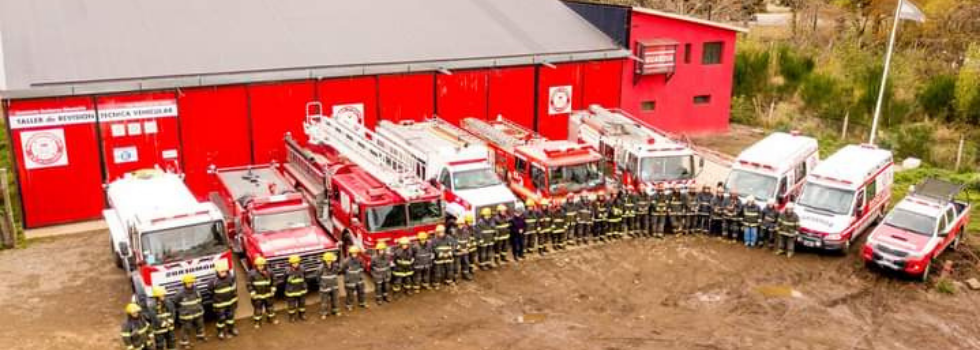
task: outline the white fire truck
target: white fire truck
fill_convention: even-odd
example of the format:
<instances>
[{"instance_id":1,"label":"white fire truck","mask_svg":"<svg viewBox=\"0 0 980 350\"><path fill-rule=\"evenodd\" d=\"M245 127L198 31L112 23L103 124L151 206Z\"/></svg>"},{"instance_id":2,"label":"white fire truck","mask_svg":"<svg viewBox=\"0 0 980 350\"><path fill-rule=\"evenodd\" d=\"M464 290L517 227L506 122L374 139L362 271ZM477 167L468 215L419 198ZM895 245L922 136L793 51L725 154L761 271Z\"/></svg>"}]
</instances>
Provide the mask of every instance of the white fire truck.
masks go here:
<instances>
[{"instance_id":1,"label":"white fire truck","mask_svg":"<svg viewBox=\"0 0 980 350\"><path fill-rule=\"evenodd\" d=\"M637 184L653 184L662 183L676 185L693 185L696 177L705 164L702 157L696 164L694 151L681 142L671 139L667 134L641 122L624 111L607 109L597 105L591 105L588 110L573 113L569 120L569 139L573 142L583 142L591 146L602 154L606 162L604 172L615 181L628 185Z\"/></svg>"},{"instance_id":2,"label":"white fire truck","mask_svg":"<svg viewBox=\"0 0 980 350\"><path fill-rule=\"evenodd\" d=\"M789 133L776 132L757 142L739 154L731 166L731 171L725 183L726 189L735 190L743 201L750 195L754 196L760 204L775 199L780 209L791 199L799 194L809 172L813 170L819 160L819 154L817 140L811 137L799 135L797 132Z\"/></svg>"},{"instance_id":3,"label":"white fire truck","mask_svg":"<svg viewBox=\"0 0 980 350\"><path fill-rule=\"evenodd\" d=\"M308 148L300 145L287 135L287 163L284 167L285 173L310 201L317 204L317 218L334 237L365 249L373 249L378 242L386 241L390 243L401 237L414 238L417 233L423 231L430 232L444 220L441 192L415 175L414 169L408 167L407 153L394 148L390 142L360 125L321 115L318 108L313 108L316 112L308 115L304 128L310 140Z\"/></svg>"},{"instance_id":4,"label":"white fire truck","mask_svg":"<svg viewBox=\"0 0 980 350\"><path fill-rule=\"evenodd\" d=\"M443 191L447 213L457 218L462 218L465 213L471 213L476 217L481 208L493 208L502 204L512 209L519 204L516 197L495 173L489 161L490 149L485 142L466 131L436 117L422 122L393 123L389 121L381 121L376 132L411 153L412 157L408 166L416 170L418 176L436 184Z\"/></svg>"},{"instance_id":5,"label":"white fire truck","mask_svg":"<svg viewBox=\"0 0 980 350\"><path fill-rule=\"evenodd\" d=\"M541 138L531 131L504 119L499 118L489 122L474 118L465 118L462 123L464 129L484 139L494 150L495 171L506 180L513 192L524 199L531 198L537 200L541 198L563 198L569 194L603 190L607 188L606 182L600 168L603 157L588 145L571 142L566 140L550 141Z\"/></svg>"},{"instance_id":6,"label":"white fire truck","mask_svg":"<svg viewBox=\"0 0 980 350\"><path fill-rule=\"evenodd\" d=\"M338 250L338 245L313 219L314 208L286 180L280 173L277 164L260 165L217 169L212 170L218 185L211 199L221 210L229 224L227 230L233 251L245 258L245 264L249 265L259 256L265 257L277 283L283 283L290 255L300 255L301 263L309 278L314 277L319 266L322 252Z\"/></svg>"},{"instance_id":7,"label":"white fire truck","mask_svg":"<svg viewBox=\"0 0 980 350\"><path fill-rule=\"evenodd\" d=\"M800 219L800 227L796 242L803 246L846 253L855 239L866 229L883 217L890 198L894 174L892 152L878 149L870 145L848 145L817 165L809 175L794 208Z\"/></svg>"},{"instance_id":8,"label":"white fire truck","mask_svg":"<svg viewBox=\"0 0 980 350\"><path fill-rule=\"evenodd\" d=\"M117 265L128 272L138 301L151 294L152 288L156 286L164 287L169 295L176 293L181 286L181 279L186 274L196 275L196 285L208 303L211 297L206 285L215 277L214 265L220 259L232 266L232 254L227 244L225 233L225 221L216 206L210 202L199 202L186 186L179 175L155 170L141 170L127 175L107 185L106 190L111 209L104 210L103 215L110 232L113 252Z\"/></svg>"}]
</instances>

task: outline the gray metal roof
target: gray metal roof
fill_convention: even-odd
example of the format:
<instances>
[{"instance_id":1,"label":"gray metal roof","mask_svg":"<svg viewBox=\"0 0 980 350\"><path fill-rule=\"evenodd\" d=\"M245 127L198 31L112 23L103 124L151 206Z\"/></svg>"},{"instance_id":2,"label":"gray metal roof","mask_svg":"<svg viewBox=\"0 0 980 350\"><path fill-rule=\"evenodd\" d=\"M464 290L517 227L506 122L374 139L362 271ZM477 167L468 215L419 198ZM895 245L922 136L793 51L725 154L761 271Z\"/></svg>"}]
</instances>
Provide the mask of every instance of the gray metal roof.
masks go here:
<instances>
[{"instance_id":1,"label":"gray metal roof","mask_svg":"<svg viewBox=\"0 0 980 350\"><path fill-rule=\"evenodd\" d=\"M605 35L557 0L108 0L0 0L0 91L7 97L73 94L275 80L508 65L619 57L629 55Z\"/></svg>"}]
</instances>

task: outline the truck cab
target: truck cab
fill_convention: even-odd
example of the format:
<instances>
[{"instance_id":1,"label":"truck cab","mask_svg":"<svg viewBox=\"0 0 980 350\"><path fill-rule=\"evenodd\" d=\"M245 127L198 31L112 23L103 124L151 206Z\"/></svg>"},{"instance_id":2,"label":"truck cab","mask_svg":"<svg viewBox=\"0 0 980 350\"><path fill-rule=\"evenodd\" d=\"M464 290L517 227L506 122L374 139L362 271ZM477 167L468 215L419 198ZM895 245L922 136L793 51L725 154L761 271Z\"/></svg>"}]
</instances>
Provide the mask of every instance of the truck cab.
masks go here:
<instances>
[{"instance_id":1,"label":"truck cab","mask_svg":"<svg viewBox=\"0 0 980 350\"><path fill-rule=\"evenodd\" d=\"M798 196L809 172L813 170L819 160L819 154L817 140L811 137L802 136L795 132L791 133L776 132L757 142L739 154L732 164L732 169L725 183L725 188L736 191L743 202L750 194L763 204L774 199L781 210L793 197Z\"/></svg>"},{"instance_id":2,"label":"truck cab","mask_svg":"<svg viewBox=\"0 0 980 350\"><path fill-rule=\"evenodd\" d=\"M276 163L252 166L215 169L213 173L218 184L212 200L217 203L229 224L227 231L233 250L245 259L248 266L258 256L265 257L277 283L283 283L288 264L288 256L299 255L308 278L315 277L321 255L327 251L338 252L338 244L314 220L315 210L294 187L281 174Z\"/></svg>"},{"instance_id":3,"label":"truck cab","mask_svg":"<svg viewBox=\"0 0 980 350\"><path fill-rule=\"evenodd\" d=\"M880 267L918 277L923 281L927 280L932 269L932 260L948 249L957 247L969 221L970 204L955 199L964 186L936 179L928 179L919 185L912 188L907 196L897 203L880 224L869 235L862 251L862 257L867 265Z\"/></svg>"},{"instance_id":4,"label":"truck cab","mask_svg":"<svg viewBox=\"0 0 980 350\"><path fill-rule=\"evenodd\" d=\"M153 287L163 287L169 296L177 293L181 287L181 279L186 273L196 276L196 286L202 294L206 303L210 303L211 295L207 288L209 282L215 278L214 265L222 259L232 267L232 254L228 247L224 217L212 202L199 202L186 186L179 175L152 169L130 173L106 185L106 193L111 208L102 212L110 233L113 253L117 265L129 274L134 292L138 301L151 294Z\"/></svg>"}]
</instances>

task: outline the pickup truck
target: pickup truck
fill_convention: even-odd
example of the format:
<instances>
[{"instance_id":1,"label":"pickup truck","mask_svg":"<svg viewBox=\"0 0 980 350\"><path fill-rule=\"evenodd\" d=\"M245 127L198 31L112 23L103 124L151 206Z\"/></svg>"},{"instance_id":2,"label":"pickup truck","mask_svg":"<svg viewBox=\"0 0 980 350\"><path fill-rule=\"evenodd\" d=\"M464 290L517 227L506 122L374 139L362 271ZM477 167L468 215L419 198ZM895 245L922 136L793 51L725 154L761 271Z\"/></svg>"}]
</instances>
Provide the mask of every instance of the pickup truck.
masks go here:
<instances>
[{"instance_id":1,"label":"pickup truck","mask_svg":"<svg viewBox=\"0 0 980 350\"><path fill-rule=\"evenodd\" d=\"M971 205L955 199L964 186L935 179L928 179L919 185L912 188L907 196L897 203L880 224L868 237L862 251L862 256L866 264L870 267L876 266L905 273L926 282L932 269L932 261L949 248L955 249L966 232Z\"/></svg>"}]
</instances>

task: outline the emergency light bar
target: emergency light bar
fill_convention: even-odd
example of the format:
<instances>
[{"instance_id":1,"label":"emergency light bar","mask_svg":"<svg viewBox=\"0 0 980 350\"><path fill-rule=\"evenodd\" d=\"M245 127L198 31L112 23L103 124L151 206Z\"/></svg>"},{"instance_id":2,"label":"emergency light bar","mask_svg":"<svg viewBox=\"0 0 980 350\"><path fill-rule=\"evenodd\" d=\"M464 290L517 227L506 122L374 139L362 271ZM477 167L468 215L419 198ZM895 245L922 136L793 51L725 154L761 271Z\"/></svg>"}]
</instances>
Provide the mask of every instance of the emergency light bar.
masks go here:
<instances>
[{"instance_id":1,"label":"emergency light bar","mask_svg":"<svg viewBox=\"0 0 980 350\"><path fill-rule=\"evenodd\" d=\"M579 147L557 148L544 149L544 154L550 158L555 158L577 156L590 154L590 150L587 146L585 147Z\"/></svg>"},{"instance_id":2,"label":"emergency light bar","mask_svg":"<svg viewBox=\"0 0 980 350\"><path fill-rule=\"evenodd\" d=\"M776 169L772 166L767 164L763 164L756 162L751 162L743 160L740 160L739 163L743 165L750 166L758 168L762 168L770 170L774 170Z\"/></svg>"}]
</instances>

